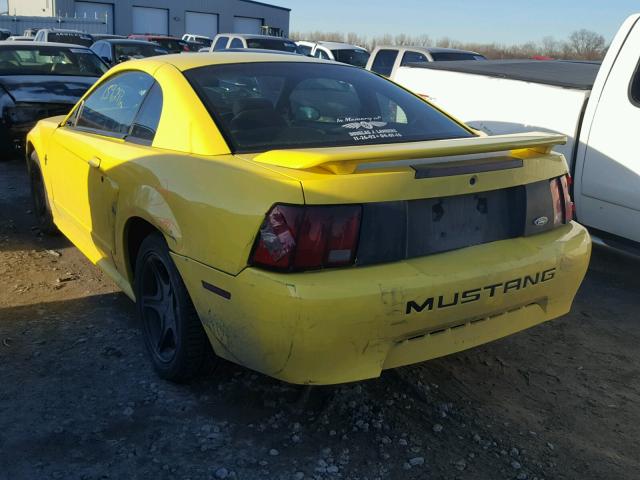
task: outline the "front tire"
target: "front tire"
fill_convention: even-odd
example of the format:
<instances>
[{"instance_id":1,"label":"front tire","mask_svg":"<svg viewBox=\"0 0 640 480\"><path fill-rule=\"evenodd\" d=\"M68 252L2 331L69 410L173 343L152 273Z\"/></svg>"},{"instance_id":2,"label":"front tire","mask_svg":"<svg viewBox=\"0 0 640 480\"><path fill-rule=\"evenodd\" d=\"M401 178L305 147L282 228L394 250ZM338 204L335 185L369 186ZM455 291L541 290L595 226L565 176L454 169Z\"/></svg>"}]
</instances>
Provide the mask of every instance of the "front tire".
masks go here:
<instances>
[{"instance_id":1,"label":"front tire","mask_svg":"<svg viewBox=\"0 0 640 480\"><path fill-rule=\"evenodd\" d=\"M162 378L175 382L186 382L201 373L209 358L213 355L210 344L186 288L174 263L170 256L168 247L163 237L158 233L154 233L145 238L140 247L135 266L135 292L137 309L143 332L144 341L156 371Z\"/></svg>"},{"instance_id":2,"label":"front tire","mask_svg":"<svg viewBox=\"0 0 640 480\"><path fill-rule=\"evenodd\" d=\"M38 228L44 233L48 235L55 235L59 233L54 221L46 190L45 183L37 154L34 150L30 156L27 164L30 183L30 187L34 213L38 224Z\"/></svg>"}]
</instances>

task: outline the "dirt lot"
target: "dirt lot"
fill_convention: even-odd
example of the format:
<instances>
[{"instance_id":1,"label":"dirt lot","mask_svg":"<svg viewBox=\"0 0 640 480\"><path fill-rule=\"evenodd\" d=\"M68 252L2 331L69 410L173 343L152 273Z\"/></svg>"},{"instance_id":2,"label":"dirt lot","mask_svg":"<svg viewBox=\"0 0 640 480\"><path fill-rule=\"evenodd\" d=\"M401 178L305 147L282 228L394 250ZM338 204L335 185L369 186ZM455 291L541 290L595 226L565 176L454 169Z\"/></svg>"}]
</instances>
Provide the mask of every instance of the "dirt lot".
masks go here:
<instances>
[{"instance_id":1,"label":"dirt lot","mask_svg":"<svg viewBox=\"0 0 640 480\"><path fill-rule=\"evenodd\" d=\"M457 355L385 373L380 379L343 386L306 389L287 385L226 363L211 376L186 387L159 381L147 360L131 302L65 239L42 237L34 226L22 162L0 162L0 479L218 479L332 479L640 479L640 261L596 249L590 270L570 315L507 339Z\"/></svg>"}]
</instances>

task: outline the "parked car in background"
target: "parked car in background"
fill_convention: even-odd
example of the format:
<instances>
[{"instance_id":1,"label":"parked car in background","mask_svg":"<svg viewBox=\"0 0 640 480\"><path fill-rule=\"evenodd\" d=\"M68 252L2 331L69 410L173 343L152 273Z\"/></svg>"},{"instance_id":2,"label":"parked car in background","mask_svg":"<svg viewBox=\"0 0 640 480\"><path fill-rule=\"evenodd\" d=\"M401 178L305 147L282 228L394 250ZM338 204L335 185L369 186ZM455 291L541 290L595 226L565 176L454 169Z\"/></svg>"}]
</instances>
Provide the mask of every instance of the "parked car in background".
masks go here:
<instances>
[{"instance_id":1,"label":"parked car in background","mask_svg":"<svg viewBox=\"0 0 640 480\"><path fill-rule=\"evenodd\" d=\"M181 39L187 42L199 45L199 48L195 49L197 50L204 47L210 47L212 43L212 39L209 37L200 35L190 34L184 34Z\"/></svg>"},{"instance_id":2,"label":"parked car in background","mask_svg":"<svg viewBox=\"0 0 640 480\"><path fill-rule=\"evenodd\" d=\"M22 36L11 36L6 39L6 41L26 42L29 42L34 40L34 37Z\"/></svg>"},{"instance_id":3,"label":"parked car in background","mask_svg":"<svg viewBox=\"0 0 640 480\"><path fill-rule=\"evenodd\" d=\"M146 34L133 34L128 36L129 39L143 40L156 43L162 48L166 50L170 53L182 53L192 51L187 42L175 37L162 35Z\"/></svg>"},{"instance_id":4,"label":"parked car in background","mask_svg":"<svg viewBox=\"0 0 640 480\"><path fill-rule=\"evenodd\" d=\"M131 61L115 67L88 92L69 115L42 120L28 135L28 161L37 218L51 232L57 227L135 301L149 357L160 377L176 381L190 380L208 363L211 353L285 381L302 384L332 384L378 377L381 371L453 353L510 335L567 313L588 267L591 243L586 229L573 221L565 158L550 149L566 139L561 135L535 133L489 137L479 134L406 90L364 69L281 52L233 51L203 55L176 55Z\"/></svg>"},{"instance_id":5,"label":"parked car in background","mask_svg":"<svg viewBox=\"0 0 640 480\"><path fill-rule=\"evenodd\" d=\"M245 48L252 49L283 51L291 53L300 53L295 42L285 38L273 36L246 34L219 34L214 39L209 51L214 51L228 49L241 49Z\"/></svg>"},{"instance_id":6,"label":"parked car in background","mask_svg":"<svg viewBox=\"0 0 640 480\"><path fill-rule=\"evenodd\" d=\"M75 30L53 29L40 29L36 34L34 38L34 42L48 42L72 44L86 47L90 47L94 42L93 37L87 33Z\"/></svg>"},{"instance_id":7,"label":"parked car in background","mask_svg":"<svg viewBox=\"0 0 640 480\"><path fill-rule=\"evenodd\" d=\"M109 67L128 60L168 54L169 52L154 42L150 42L142 40L125 39L110 39L98 41L91 46L91 48Z\"/></svg>"},{"instance_id":8,"label":"parked car in background","mask_svg":"<svg viewBox=\"0 0 640 480\"><path fill-rule=\"evenodd\" d=\"M425 63L447 61L486 60L486 57L478 53L470 51L449 48L427 47L397 46L377 46L373 51L366 65L366 69L393 79L399 67L415 63Z\"/></svg>"},{"instance_id":9,"label":"parked car in background","mask_svg":"<svg viewBox=\"0 0 640 480\"><path fill-rule=\"evenodd\" d=\"M39 119L56 115L66 114L91 85L107 70L107 66L89 48L73 45L46 42L1 42L0 47L0 152L19 149L23 146L26 134Z\"/></svg>"},{"instance_id":10,"label":"parked car in background","mask_svg":"<svg viewBox=\"0 0 640 480\"><path fill-rule=\"evenodd\" d=\"M574 183L572 187L578 220L590 228L600 242L640 255L640 141L638 135L640 120L640 70L637 65L640 48L640 15L633 15L622 25L610 46L602 63L588 62L522 60L504 61L436 63L410 67L401 67L394 78L396 82L418 94L429 97L437 104L473 127L493 135L538 130L560 133L568 137L567 145L556 147L568 159Z\"/></svg>"},{"instance_id":11,"label":"parked car in background","mask_svg":"<svg viewBox=\"0 0 640 480\"><path fill-rule=\"evenodd\" d=\"M332 60L365 68L370 55L366 49L358 46L345 43L331 42L322 41L318 42L300 41L296 43L299 49L302 54L328 60Z\"/></svg>"},{"instance_id":12,"label":"parked car in background","mask_svg":"<svg viewBox=\"0 0 640 480\"><path fill-rule=\"evenodd\" d=\"M5 29L0 29L0 41L5 40L11 36L12 34L13 33L9 30Z\"/></svg>"},{"instance_id":13,"label":"parked car in background","mask_svg":"<svg viewBox=\"0 0 640 480\"><path fill-rule=\"evenodd\" d=\"M115 39L126 39L127 37L122 35L108 34L92 34L92 35L94 42L96 42L100 40Z\"/></svg>"}]
</instances>

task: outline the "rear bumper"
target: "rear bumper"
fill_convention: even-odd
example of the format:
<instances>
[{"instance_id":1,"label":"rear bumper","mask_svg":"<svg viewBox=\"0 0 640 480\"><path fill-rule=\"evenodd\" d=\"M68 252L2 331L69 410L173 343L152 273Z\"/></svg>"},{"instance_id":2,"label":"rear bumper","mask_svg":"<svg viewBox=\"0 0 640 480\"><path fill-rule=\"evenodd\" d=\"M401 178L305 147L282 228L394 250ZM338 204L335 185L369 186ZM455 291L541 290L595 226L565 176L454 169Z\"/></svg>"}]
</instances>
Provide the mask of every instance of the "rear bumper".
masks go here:
<instances>
[{"instance_id":1,"label":"rear bumper","mask_svg":"<svg viewBox=\"0 0 640 480\"><path fill-rule=\"evenodd\" d=\"M232 361L288 382L304 384L332 384L377 377L383 369L415 363L470 348L511 334L567 313L588 266L591 247L589 235L582 226L573 223L547 233L491 243L435 255L382 265L296 274L283 274L248 268L235 278L181 256L174 256L216 353Z\"/></svg>"}]
</instances>

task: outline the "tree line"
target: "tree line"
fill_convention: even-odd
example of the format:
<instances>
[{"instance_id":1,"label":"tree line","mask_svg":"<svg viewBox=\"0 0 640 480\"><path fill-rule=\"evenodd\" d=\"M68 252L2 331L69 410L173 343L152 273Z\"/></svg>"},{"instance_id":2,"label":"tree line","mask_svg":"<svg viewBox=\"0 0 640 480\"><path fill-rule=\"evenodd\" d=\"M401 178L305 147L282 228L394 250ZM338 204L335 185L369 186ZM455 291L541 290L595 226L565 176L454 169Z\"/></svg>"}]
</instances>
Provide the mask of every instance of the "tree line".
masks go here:
<instances>
[{"instance_id":1,"label":"tree line","mask_svg":"<svg viewBox=\"0 0 640 480\"><path fill-rule=\"evenodd\" d=\"M572 32L566 40L558 40L553 37L548 36L537 42L530 42L514 45L508 45L496 43L462 42L446 37L433 40L430 36L425 34L413 36L404 34L392 35L388 34L372 37L363 36L353 32L348 33L315 31L311 32L294 32L290 35L293 40L330 41L343 42L364 47L370 51L378 45L410 45L414 46L455 48L474 51L492 59L530 58L536 56L544 56L557 59L592 60L601 60L605 55L607 47L604 37L596 32L584 29Z\"/></svg>"}]
</instances>

